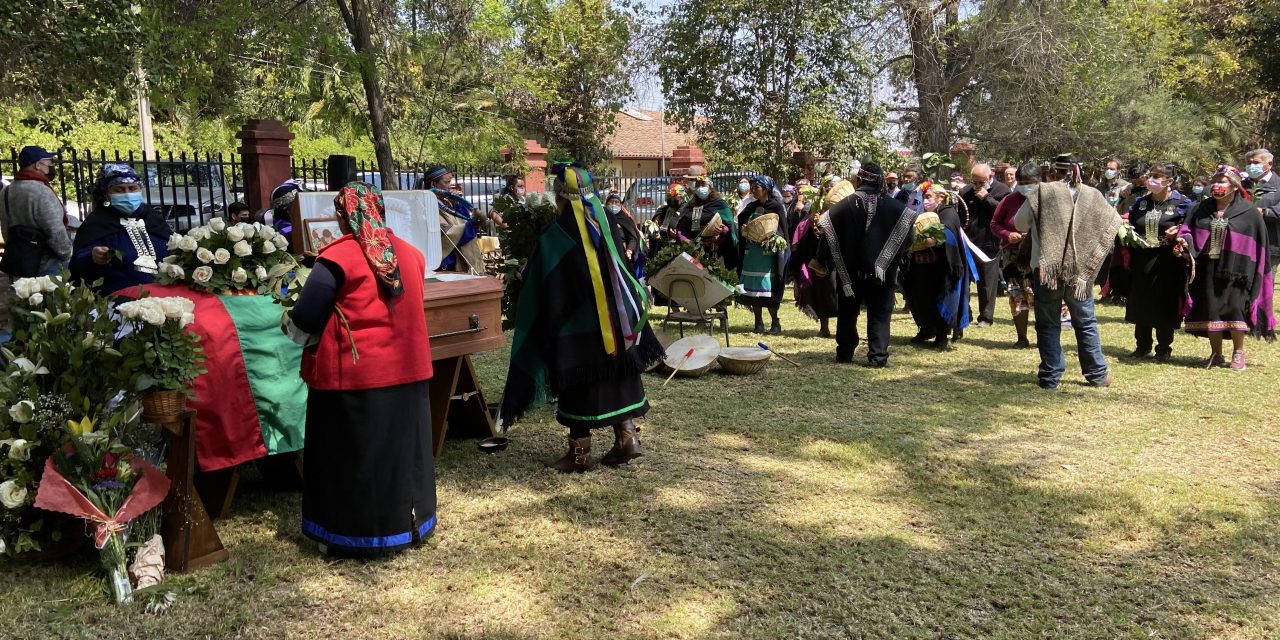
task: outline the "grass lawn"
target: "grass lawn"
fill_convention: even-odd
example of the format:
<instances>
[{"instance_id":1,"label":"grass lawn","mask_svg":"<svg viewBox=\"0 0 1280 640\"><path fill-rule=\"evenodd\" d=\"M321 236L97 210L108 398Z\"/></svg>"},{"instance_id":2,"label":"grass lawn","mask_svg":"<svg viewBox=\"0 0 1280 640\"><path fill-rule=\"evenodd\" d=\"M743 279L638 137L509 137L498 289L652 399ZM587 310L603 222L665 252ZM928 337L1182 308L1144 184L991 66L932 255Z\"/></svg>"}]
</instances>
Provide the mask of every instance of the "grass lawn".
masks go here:
<instances>
[{"instance_id":1,"label":"grass lawn","mask_svg":"<svg viewBox=\"0 0 1280 640\"><path fill-rule=\"evenodd\" d=\"M834 364L834 341L816 338L816 325L788 306L782 317L786 335L767 342L804 364L799 370L775 359L761 375L677 380L661 389L661 377L645 377L653 408L641 433L648 454L625 468L559 477L541 463L564 452L566 432L545 408L513 429L510 450L483 457L469 440L450 441L438 463L439 529L429 545L380 562L333 561L319 555L299 534L300 495L268 491L250 477L242 482L232 516L218 526L233 558L223 565L169 579L181 598L166 616L108 606L83 577L93 564L0 567L0 638L775 638L1277 638L1280 634L1280 434L1276 426L1280 346L1248 342L1250 371L1202 370L1208 342L1178 334L1173 365L1127 361L1133 335L1120 307L1101 306L1104 344L1115 382L1109 390L1084 387L1073 355L1060 392L1038 390L1036 350L1012 350L1013 332L1003 300L996 328L972 330L954 350L941 354L907 344L915 329L907 315L895 314L890 369ZM477 358L487 391L495 402L505 373L505 350ZM735 345L753 344L749 312L733 310ZM598 456L612 441L600 431L595 440Z\"/></svg>"}]
</instances>

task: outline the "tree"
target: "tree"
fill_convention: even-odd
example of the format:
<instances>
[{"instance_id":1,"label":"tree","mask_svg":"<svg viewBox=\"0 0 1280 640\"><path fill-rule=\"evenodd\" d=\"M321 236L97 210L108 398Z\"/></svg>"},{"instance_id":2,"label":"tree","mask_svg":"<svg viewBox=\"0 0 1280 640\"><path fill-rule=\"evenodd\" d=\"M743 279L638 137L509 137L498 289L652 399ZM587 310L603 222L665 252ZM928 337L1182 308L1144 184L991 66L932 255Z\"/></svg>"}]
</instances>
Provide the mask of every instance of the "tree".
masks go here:
<instances>
[{"instance_id":1,"label":"tree","mask_svg":"<svg viewBox=\"0 0 1280 640\"><path fill-rule=\"evenodd\" d=\"M552 150L562 150L576 160L588 166L596 166L610 157L604 141L614 128L616 113L631 94L629 73L634 59L631 34L640 27L636 6L610 0L514 0L516 26L521 35L517 45L519 65L527 75L527 85L511 92L507 98L508 111L524 129L543 134Z\"/></svg>"},{"instance_id":2,"label":"tree","mask_svg":"<svg viewBox=\"0 0 1280 640\"><path fill-rule=\"evenodd\" d=\"M874 151L878 145L870 135L881 118L873 104L871 86L857 32L848 26L861 9L855 0L709 0L679 4L661 25L655 55L671 120L694 130L708 152L733 164L756 166L778 175L796 150L849 157Z\"/></svg>"},{"instance_id":3,"label":"tree","mask_svg":"<svg viewBox=\"0 0 1280 640\"><path fill-rule=\"evenodd\" d=\"M372 0L336 0L349 36L352 48L359 58L359 70L368 107L368 114L375 152L383 186L390 189L398 188L398 182L395 177L395 167L389 133L390 121L384 102L379 72L379 62L373 39L372 14L377 11L389 12L392 8Z\"/></svg>"}]
</instances>

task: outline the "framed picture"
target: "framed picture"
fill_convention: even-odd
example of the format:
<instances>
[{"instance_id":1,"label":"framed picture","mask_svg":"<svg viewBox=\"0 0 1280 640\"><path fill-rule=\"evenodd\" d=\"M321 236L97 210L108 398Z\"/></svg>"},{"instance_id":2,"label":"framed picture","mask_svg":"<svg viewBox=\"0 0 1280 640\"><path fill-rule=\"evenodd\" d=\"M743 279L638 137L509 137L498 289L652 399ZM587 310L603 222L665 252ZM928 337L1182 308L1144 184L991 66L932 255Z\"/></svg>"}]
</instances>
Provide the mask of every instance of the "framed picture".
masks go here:
<instances>
[{"instance_id":1,"label":"framed picture","mask_svg":"<svg viewBox=\"0 0 1280 640\"><path fill-rule=\"evenodd\" d=\"M305 233L304 238L304 251L311 253L317 253L324 247L341 238L343 234L340 227L338 218L333 217L313 218L303 220Z\"/></svg>"}]
</instances>

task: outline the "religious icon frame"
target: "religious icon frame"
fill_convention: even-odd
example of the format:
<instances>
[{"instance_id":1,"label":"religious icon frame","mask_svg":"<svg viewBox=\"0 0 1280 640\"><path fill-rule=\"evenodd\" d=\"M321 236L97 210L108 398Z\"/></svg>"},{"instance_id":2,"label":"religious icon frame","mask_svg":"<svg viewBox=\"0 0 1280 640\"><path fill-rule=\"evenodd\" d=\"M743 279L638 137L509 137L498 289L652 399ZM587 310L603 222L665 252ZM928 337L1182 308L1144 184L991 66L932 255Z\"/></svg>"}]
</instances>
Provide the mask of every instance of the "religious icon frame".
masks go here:
<instances>
[{"instance_id":1,"label":"religious icon frame","mask_svg":"<svg viewBox=\"0 0 1280 640\"><path fill-rule=\"evenodd\" d=\"M322 218L311 218L303 220L304 232L304 253L316 254L327 245L341 238L343 234L337 217L324 217ZM319 244L321 240L321 234L327 230L331 232L329 240Z\"/></svg>"}]
</instances>

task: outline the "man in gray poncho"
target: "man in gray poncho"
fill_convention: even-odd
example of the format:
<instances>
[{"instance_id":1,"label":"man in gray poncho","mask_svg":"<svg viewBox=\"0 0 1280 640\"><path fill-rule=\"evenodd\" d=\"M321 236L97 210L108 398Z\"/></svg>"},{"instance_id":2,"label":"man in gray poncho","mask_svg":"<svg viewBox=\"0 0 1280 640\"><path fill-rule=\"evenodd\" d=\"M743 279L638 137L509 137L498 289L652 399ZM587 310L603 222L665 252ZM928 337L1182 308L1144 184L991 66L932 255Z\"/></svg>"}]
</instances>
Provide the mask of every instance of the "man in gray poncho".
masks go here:
<instances>
[{"instance_id":1,"label":"man in gray poncho","mask_svg":"<svg viewBox=\"0 0 1280 640\"><path fill-rule=\"evenodd\" d=\"M1106 359L1102 352L1093 296L1093 285L1096 274L1112 248L1122 219L1098 189L1082 188L1079 160L1070 154L1056 157L1050 177L1031 193L1013 220L1017 229L1031 237L1036 332L1041 361L1038 374L1039 385L1046 389L1056 389L1065 370L1065 361L1060 339L1061 329L1060 310L1064 302L1070 312L1071 323L1076 335L1082 373L1090 386L1109 387L1111 380Z\"/></svg>"}]
</instances>

